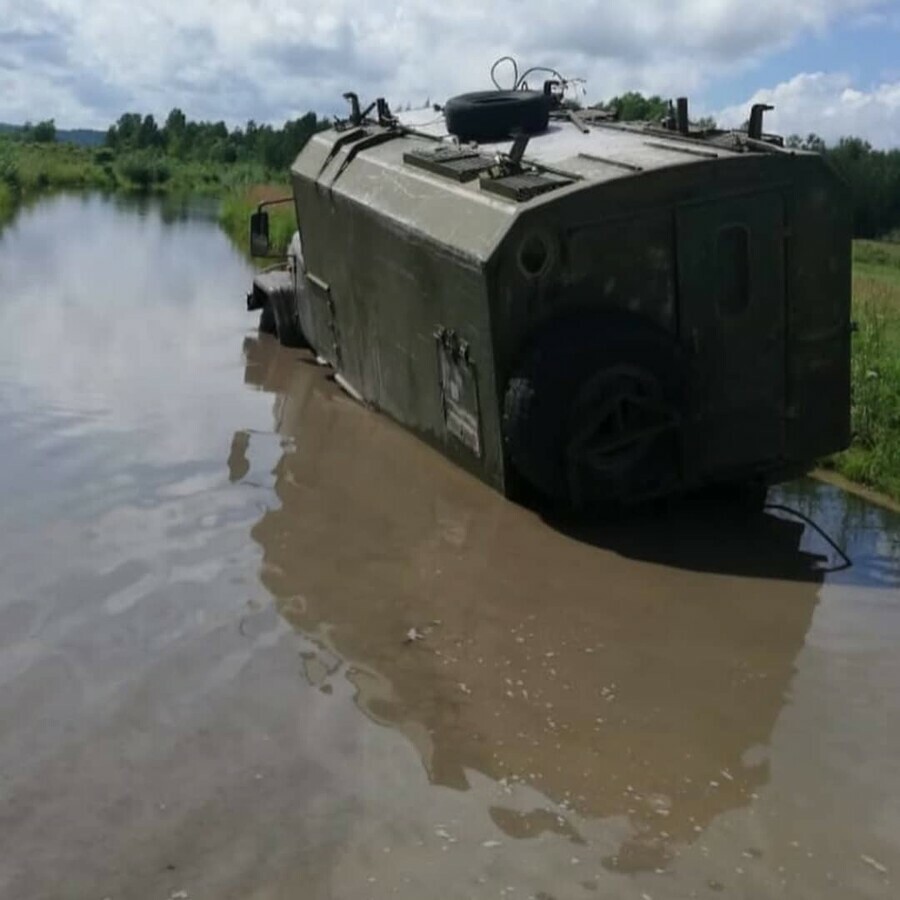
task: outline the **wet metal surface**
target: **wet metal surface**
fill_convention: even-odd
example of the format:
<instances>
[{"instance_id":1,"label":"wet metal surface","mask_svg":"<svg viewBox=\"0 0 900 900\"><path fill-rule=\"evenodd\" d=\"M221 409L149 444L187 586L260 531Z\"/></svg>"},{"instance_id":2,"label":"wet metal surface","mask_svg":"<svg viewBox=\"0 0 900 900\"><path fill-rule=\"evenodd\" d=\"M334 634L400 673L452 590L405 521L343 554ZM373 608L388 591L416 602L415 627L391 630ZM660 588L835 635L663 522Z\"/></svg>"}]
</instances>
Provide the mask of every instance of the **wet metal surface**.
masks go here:
<instances>
[{"instance_id":1,"label":"wet metal surface","mask_svg":"<svg viewBox=\"0 0 900 900\"><path fill-rule=\"evenodd\" d=\"M255 336L240 302L251 272L203 211L63 196L24 211L0 240L0 896L31 898L586 898L884 898L896 896L900 861L900 516L810 480L773 492L772 499L812 515L856 560L853 569L828 575L836 556L815 532L780 512L741 522L711 508L682 509L574 531L510 504L384 419L347 399L308 357Z\"/></svg>"}]
</instances>

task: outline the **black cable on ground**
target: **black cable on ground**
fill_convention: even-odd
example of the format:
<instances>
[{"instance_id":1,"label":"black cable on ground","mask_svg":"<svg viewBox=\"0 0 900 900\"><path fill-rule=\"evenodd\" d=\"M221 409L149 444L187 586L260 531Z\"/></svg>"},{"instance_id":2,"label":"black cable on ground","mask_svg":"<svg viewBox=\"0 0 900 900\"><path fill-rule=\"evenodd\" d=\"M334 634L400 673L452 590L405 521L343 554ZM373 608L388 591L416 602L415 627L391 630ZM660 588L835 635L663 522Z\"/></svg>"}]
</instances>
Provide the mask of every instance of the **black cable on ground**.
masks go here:
<instances>
[{"instance_id":1,"label":"black cable on ground","mask_svg":"<svg viewBox=\"0 0 900 900\"><path fill-rule=\"evenodd\" d=\"M852 567L853 562L846 552L812 519L800 511L781 504L766 503L763 509L780 511L798 518L817 532L826 542L844 561L841 565L819 570L826 574L843 571Z\"/></svg>"}]
</instances>

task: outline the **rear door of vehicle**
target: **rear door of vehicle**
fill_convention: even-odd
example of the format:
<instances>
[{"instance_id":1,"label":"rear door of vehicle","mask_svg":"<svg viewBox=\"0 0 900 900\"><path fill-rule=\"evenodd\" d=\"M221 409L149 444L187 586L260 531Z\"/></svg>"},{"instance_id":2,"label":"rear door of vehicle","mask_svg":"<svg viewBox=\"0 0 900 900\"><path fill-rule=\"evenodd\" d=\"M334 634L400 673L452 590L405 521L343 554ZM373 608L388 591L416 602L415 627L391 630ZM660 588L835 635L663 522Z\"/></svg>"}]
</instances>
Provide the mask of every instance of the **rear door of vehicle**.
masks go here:
<instances>
[{"instance_id":1,"label":"rear door of vehicle","mask_svg":"<svg viewBox=\"0 0 900 900\"><path fill-rule=\"evenodd\" d=\"M687 430L686 466L694 475L739 468L783 455L784 442L785 362L785 302L784 203L779 192L771 191L681 206L677 212L677 245L680 328L683 342L692 354L691 422Z\"/></svg>"}]
</instances>

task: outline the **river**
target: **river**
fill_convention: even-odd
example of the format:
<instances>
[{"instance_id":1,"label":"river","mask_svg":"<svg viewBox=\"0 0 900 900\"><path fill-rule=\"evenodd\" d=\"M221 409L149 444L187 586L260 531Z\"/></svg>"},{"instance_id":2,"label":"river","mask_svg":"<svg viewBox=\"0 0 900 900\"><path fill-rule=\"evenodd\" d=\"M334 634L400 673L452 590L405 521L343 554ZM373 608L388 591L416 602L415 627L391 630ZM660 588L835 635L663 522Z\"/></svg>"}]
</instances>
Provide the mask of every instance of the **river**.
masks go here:
<instances>
[{"instance_id":1,"label":"river","mask_svg":"<svg viewBox=\"0 0 900 900\"><path fill-rule=\"evenodd\" d=\"M900 884L900 516L811 479L772 491L769 499L814 518L853 558L849 570L816 530L778 509L745 521L703 506L660 511L578 531L564 529L504 500L396 426L345 396L309 356L258 336L242 301L253 272L218 228L208 205L58 195L20 212L0 237L0 896L25 900L467 898L858 898L894 898Z\"/></svg>"}]
</instances>

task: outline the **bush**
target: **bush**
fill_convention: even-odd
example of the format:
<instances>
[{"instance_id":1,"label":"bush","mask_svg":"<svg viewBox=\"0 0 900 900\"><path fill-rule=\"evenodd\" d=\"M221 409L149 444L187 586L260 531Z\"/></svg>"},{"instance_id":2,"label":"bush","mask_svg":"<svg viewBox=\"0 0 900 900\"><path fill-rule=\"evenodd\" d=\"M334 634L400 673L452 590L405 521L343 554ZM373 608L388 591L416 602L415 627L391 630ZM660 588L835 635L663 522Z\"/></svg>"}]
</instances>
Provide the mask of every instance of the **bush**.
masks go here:
<instances>
[{"instance_id":1,"label":"bush","mask_svg":"<svg viewBox=\"0 0 900 900\"><path fill-rule=\"evenodd\" d=\"M54 120L50 119L38 123L29 133L29 138L38 143L54 143L56 140L56 128Z\"/></svg>"},{"instance_id":2,"label":"bush","mask_svg":"<svg viewBox=\"0 0 900 900\"><path fill-rule=\"evenodd\" d=\"M156 154L146 151L137 151L122 156L118 159L116 167L119 175L124 181L141 190L148 190L166 183L171 177L171 170L168 164Z\"/></svg>"}]
</instances>

